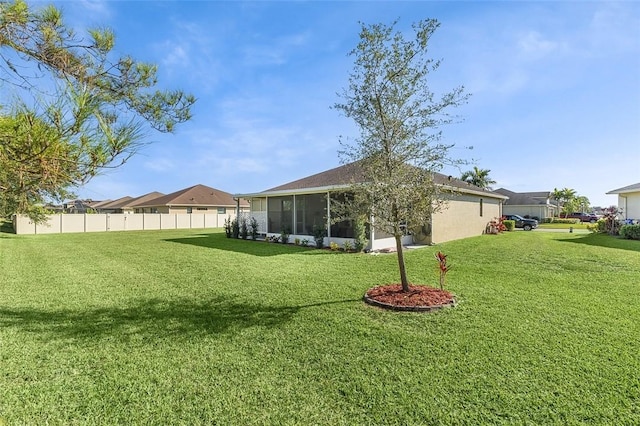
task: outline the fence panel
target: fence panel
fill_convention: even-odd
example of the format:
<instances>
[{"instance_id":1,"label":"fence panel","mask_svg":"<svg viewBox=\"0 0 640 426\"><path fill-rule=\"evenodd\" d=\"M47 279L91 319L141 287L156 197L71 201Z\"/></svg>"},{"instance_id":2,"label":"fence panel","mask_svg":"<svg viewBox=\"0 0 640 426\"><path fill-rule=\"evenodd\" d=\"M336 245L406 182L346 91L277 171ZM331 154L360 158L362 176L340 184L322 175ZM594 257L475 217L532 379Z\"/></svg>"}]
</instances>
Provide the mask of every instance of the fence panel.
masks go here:
<instances>
[{"instance_id":1,"label":"fence panel","mask_svg":"<svg viewBox=\"0 0 640 426\"><path fill-rule=\"evenodd\" d=\"M44 223L35 225L26 215L16 215L13 221L16 234L40 234L63 233L98 232L134 230L187 229L218 228L223 226L224 221L228 216L234 219L235 215L226 215L198 213L194 214L180 214L172 213L168 214L143 213L139 214L61 214L49 215Z\"/></svg>"}]
</instances>

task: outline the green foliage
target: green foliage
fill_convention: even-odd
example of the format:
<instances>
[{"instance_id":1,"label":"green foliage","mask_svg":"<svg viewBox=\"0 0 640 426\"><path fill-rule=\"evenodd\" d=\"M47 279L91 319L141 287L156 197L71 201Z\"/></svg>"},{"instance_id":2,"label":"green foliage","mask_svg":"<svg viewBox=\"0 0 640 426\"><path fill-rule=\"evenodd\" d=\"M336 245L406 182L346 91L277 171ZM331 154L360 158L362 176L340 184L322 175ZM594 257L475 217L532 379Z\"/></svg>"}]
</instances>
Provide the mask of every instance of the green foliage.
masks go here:
<instances>
[{"instance_id":1,"label":"green foliage","mask_svg":"<svg viewBox=\"0 0 640 426\"><path fill-rule=\"evenodd\" d=\"M283 244L287 244L289 243L290 233L289 229L285 228L284 227L280 235L280 242Z\"/></svg>"},{"instance_id":2,"label":"green foliage","mask_svg":"<svg viewBox=\"0 0 640 426\"><path fill-rule=\"evenodd\" d=\"M314 224L313 231L315 246L319 249L320 249L324 247L324 239L327 235L327 230L323 226L319 226L315 225Z\"/></svg>"},{"instance_id":3,"label":"green foliage","mask_svg":"<svg viewBox=\"0 0 640 426\"><path fill-rule=\"evenodd\" d=\"M333 241L331 241L329 245L330 250L333 251L339 251L340 249L340 245L337 243Z\"/></svg>"},{"instance_id":4,"label":"green foliage","mask_svg":"<svg viewBox=\"0 0 640 426\"><path fill-rule=\"evenodd\" d=\"M246 217L245 216L241 216L239 220L240 223L240 227L239 234L241 238L246 240L249 234L248 226Z\"/></svg>"},{"instance_id":5,"label":"green foliage","mask_svg":"<svg viewBox=\"0 0 640 426\"><path fill-rule=\"evenodd\" d=\"M157 69L155 65L139 62L128 56L114 57L115 36L107 29L89 29L87 39L80 37L65 23L61 12L53 6L36 9L21 0L0 2L0 54L4 59L3 85L10 85L16 96L5 96L0 106L0 214L25 213L38 223L43 219L35 206L50 200L59 200L70 197L74 188L85 183L106 167L113 168L123 164L143 146L147 128L170 133L176 124L189 120L195 98L180 91L154 91L157 81Z\"/></svg>"},{"instance_id":6,"label":"green foliage","mask_svg":"<svg viewBox=\"0 0 640 426\"><path fill-rule=\"evenodd\" d=\"M620 236L624 238L629 239L640 240L640 224L627 224L621 226L619 232Z\"/></svg>"},{"instance_id":7,"label":"green foliage","mask_svg":"<svg viewBox=\"0 0 640 426\"><path fill-rule=\"evenodd\" d=\"M345 240L343 244L343 248L345 252L351 252L353 249L354 251L354 244L349 240Z\"/></svg>"},{"instance_id":8,"label":"green foliage","mask_svg":"<svg viewBox=\"0 0 640 426\"><path fill-rule=\"evenodd\" d=\"M502 223L504 226L506 231L513 231L515 228L515 221L513 220L503 220Z\"/></svg>"},{"instance_id":9,"label":"green foliage","mask_svg":"<svg viewBox=\"0 0 640 426\"><path fill-rule=\"evenodd\" d=\"M256 240L258 235L259 227L258 223L255 217L251 217L250 224L250 233L252 240Z\"/></svg>"},{"instance_id":10,"label":"green foliage","mask_svg":"<svg viewBox=\"0 0 640 426\"><path fill-rule=\"evenodd\" d=\"M298 246L299 244L300 246L301 242L300 238L295 238L294 241L294 245Z\"/></svg>"},{"instance_id":11,"label":"green foliage","mask_svg":"<svg viewBox=\"0 0 640 426\"><path fill-rule=\"evenodd\" d=\"M485 169L480 169L474 165L473 170L467 171L462 174L460 178L461 180L481 188L491 189L491 185L497 183L488 176L491 170Z\"/></svg>"},{"instance_id":12,"label":"green foliage","mask_svg":"<svg viewBox=\"0 0 640 426\"><path fill-rule=\"evenodd\" d=\"M301 240L301 244L303 247L307 247L309 244L309 240L307 239L303 239Z\"/></svg>"},{"instance_id":13,"label":"green foliage","mask_svg":"<svg viewBox=\"0 0 640 426\"><path fill-rule=\"evenodd\" d=\"M238 239L240 234L240 228L238 218L236 217L231 221L231 225L232 233L233 238Z\"/></svg>"},{"instance_id":14,"label":"green foliage","mask_svg":"<svg viewBox=\"0 0 640 426\"><path fill-rule=\"evenodd\" d=\"M360 215L354 222L354 237L355 235L354 244L354 248L356 252L361 252L364 250L368 243L366 225L366 216Z\"/></svg>"},{"instance_id":15,"label":"green foliage","mask_svg":"<svg viewBox=\"0 0 640 426\"><path fill-rule=\"evenodd\" d=\"M225 233L227 238L231 238L233 233L233 222L229 216L225 219L224 223L224 227Z\"/></svg>"}]
</instances>

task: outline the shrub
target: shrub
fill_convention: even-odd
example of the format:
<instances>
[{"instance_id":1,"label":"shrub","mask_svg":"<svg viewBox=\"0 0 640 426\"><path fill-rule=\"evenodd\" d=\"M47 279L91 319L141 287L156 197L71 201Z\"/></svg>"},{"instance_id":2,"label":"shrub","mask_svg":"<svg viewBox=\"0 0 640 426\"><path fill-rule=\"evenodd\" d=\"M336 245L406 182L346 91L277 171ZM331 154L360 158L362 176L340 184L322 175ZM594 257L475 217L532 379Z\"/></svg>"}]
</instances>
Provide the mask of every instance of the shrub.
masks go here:
<instances>
[{"instance_id":1,"label":"shrub","mask_svg":"<svg viewBox=\"0 0 640 426\"><path fill-rule=\"evenodd\" d=\"M620 228L622 224L619 218L622 212L622 210L615 206L612 206L604 210L604 231L611 235L619 235Z\"/></svg>"},{"instance_id":2,"label":"shrub","mask_svg":"<svg viewBox=\"0 0 640 426\"><path fill-rule=\"evenodd\" d=\"M361 217L355 220L354 227L354 231L355 235L354 246L356 252L362 252L367 245L368 244L368 240L366 236L366 222L364 217Z\"/></svg>"},{"instance_id":3,"label":"shrub","mask_svg":"<svg viewBox=\"0 0 640 426\"><path fill-rule=\"evenodd\" d=\"M233 238L239 238L240 230L239 224L237 218L234 218L231 223L232 230L232 234Z\"/></svg>"},{"instance_id":4,"label":"shrub","mask_svg":"<svg viewBox=\"0 0 640 426\"><path fill-rule=\"evenodd\" d=\"M343 249L347 252L353 251L354 247L351 241L347 240L343 243Z\"/></svg>"},{"instance_id":5,"label":"shrub","mask_svg":"<svg viewBox=\"0 0 640 426\"><path fill-rule=\"evenodd\" d=\"M280 235L280 240L282 244L288 244L290 236L290 231L287 229L283 229Z\"/></svg>"},{"instance_id":6,"label":"shrub","mask_svg":"<svg viewBox=\"0 0 640 426\"><path fill-rule=\"evenodd\" d=\"M547 223L566 224L578 224L580 223L580 219L576 219L558 218L551 218L551 221Z\"/></svg>"},{"instance_id":7,"label":"shrub","mask_svg":"<svg viewBox=\"0 0 640 426\"><path fill-rule=\"evenodd\" d=\"M299 244L300 246L301 240L299 238L295 238L294 241L294 245L298 246Z\"/></svg>"},{"instance_id":8,"label":"shrub","mask_svg":"<svg viewBox=\"0 0 640 426\"><path fill-rule=\"evenodd\" d=\"M591 224L591 223L587 224L587 229L591 232L598 233L602 233L606 232L606 220L604 219L600 219L595 223Z\"/></svg>"},{"instance_id":9,"label":"shrub","mask_svg":"<svg viewBox=\"0 0 640 426\"><path fill-rule=\"evenodd\" d=\"M225 233L227 238L231 238L232 234L232 221L230 217L229 217L225 219L224 224Z\"/></svg>"},{"instance_id":10,"label":"shrub","mask_svg":"<svg viewBox=\"0 0 640 426\"><path fill-rule=\"evenodd\" d=\"M254 216L252 217L250 221L250 227L251 229L250 234L253 240L255 240L257 239L258 231L258 223Z\"/></svg>"},{"instance_id":11,"label":"shrub","mask_svg":"<svg viewBox=\"0 0 640 426\"><path fill-rule=\"evenodd\" d=\"M247 221L246 217L242 216L240 219L240 234L241 238L246 240L249 234Z\"/></svg>"},{"instance_id":12,"label":"shrub","mask_svg":"<svg viewBox=\"0 0 640 426\"><path fill-rule=\"evenodd\" d=\"M270 236L268 236L265 240L266 242L270 242L277 243L280 241L280 236L274 235Z\"/></svg>"},{"instance_id":13,"label":"shrub","mask_svg":"<svg viewBox=\"0 0 640 426\"><path fill-rule=\"evenodd\" d=\"M337 251L341 248L340 247L336 242L330 242L330 244L329 246L332 251Z\"/></svg>"},{"instance_id":14,"label":"shrub","mask_svg":"<svg viewBox=\"0 0 640 426\"><path fill-rule=\"evenodd\" d=\"M313 228L314 239L316 247L320 249L323 248L324 244L324 237L326 237L327 233L326 229L323 227L315 225Z\"/></svg>"},{"instance_id":15,"label":"shrub","mask_svg":"<svg viewBox=\"0 0 640 426\"><path fill-rule=\"evenodd\" d=\"M309 243L309 240L307 239L303 239L301 240L301 244L303 247L307 247Z\"/></svg>"},{"instance_id":16,"label":"shrub","mask_svg":"<svg viewBox=\"0 0 640 426\"><path fill-rule=\"evenodd\" d=\"M513 220L503 220L502 222L504 226L506 231L513 231L515 228L515 221Z\"/></svg>"},{"instance_id":17,"label":"shrub","mask_svg":"<svg viewBox=\"0 0 640 426\"><path fill-rule=\"evenodd\" d=\"M623 238L636 240L640 240L640 224L638 225L624 225L620 227L619 233Z\"/></svg>"}]
</instances>

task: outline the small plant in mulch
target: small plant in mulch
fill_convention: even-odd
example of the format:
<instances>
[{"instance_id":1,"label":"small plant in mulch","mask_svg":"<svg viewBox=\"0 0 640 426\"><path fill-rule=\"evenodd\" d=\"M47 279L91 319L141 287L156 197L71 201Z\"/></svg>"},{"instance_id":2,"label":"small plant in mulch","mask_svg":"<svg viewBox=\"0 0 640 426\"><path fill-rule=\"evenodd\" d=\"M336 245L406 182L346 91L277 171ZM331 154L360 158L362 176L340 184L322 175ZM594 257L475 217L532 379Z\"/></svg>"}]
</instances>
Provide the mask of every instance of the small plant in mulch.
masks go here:
<instances>
[{"instance_id":1,"label":"small plant in mulch","mask_svg":"<svg viewBox=\"0 0 640 426\"><path fill-rule=\"evenodd\" d=\"M447 255L443 254L443 253L439 251L434 255L439 264L439 268L440 274L439 279L440 289L444 291L444 286L446 274L451 268L452 266L447 264Z\"/></svg>"}]
</instances>

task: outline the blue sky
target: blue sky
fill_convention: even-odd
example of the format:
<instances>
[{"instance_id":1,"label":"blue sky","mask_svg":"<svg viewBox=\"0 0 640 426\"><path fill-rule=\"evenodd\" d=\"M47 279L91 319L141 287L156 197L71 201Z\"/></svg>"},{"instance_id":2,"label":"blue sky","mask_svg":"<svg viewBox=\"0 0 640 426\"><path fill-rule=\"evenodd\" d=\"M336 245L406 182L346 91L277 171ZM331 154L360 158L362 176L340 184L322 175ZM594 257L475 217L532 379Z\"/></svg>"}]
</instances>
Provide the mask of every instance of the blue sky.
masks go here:
<instances>
[{"instance_id":1,"label":"blue sky","mask_svg":"<svg viewBox=\"0 0 640 426\"><path fill-rule=\"evenodd\" d=\"M114 199L127 195L135 197L154 191L168 193L200 183L233 193L257 192L340 165L338 136L357 137L357 127L330 107L340 100L336 94L346 87L353 59L346 54L357 45L360 23L389 23L398 18L397 30L408 31L414 21L436 17L442 24L431 40L431 57L444 59L441 68L431 76L431 89L440 94L462 84L472 96L468 104L455 110L465 121L442 128L445 142L456 144L451 156L472 160L480 168L489 169L496 185L516 192L549 190L568 187L589 198L593 205L615 205L617 197L604 194L609 190L640 182L640 2L379 2L338 2L88 1L58 1L67 20L79 30L89 27L109 27L116 33L116 52L159 65L160 88L181 88L197 96L193 120L178 127L174 134L149 133L146 147L125 165L98 177L77 192L82 198ZM443 170L448 174L459 176L463 170Z\"/></svg>"}]
</instances>

